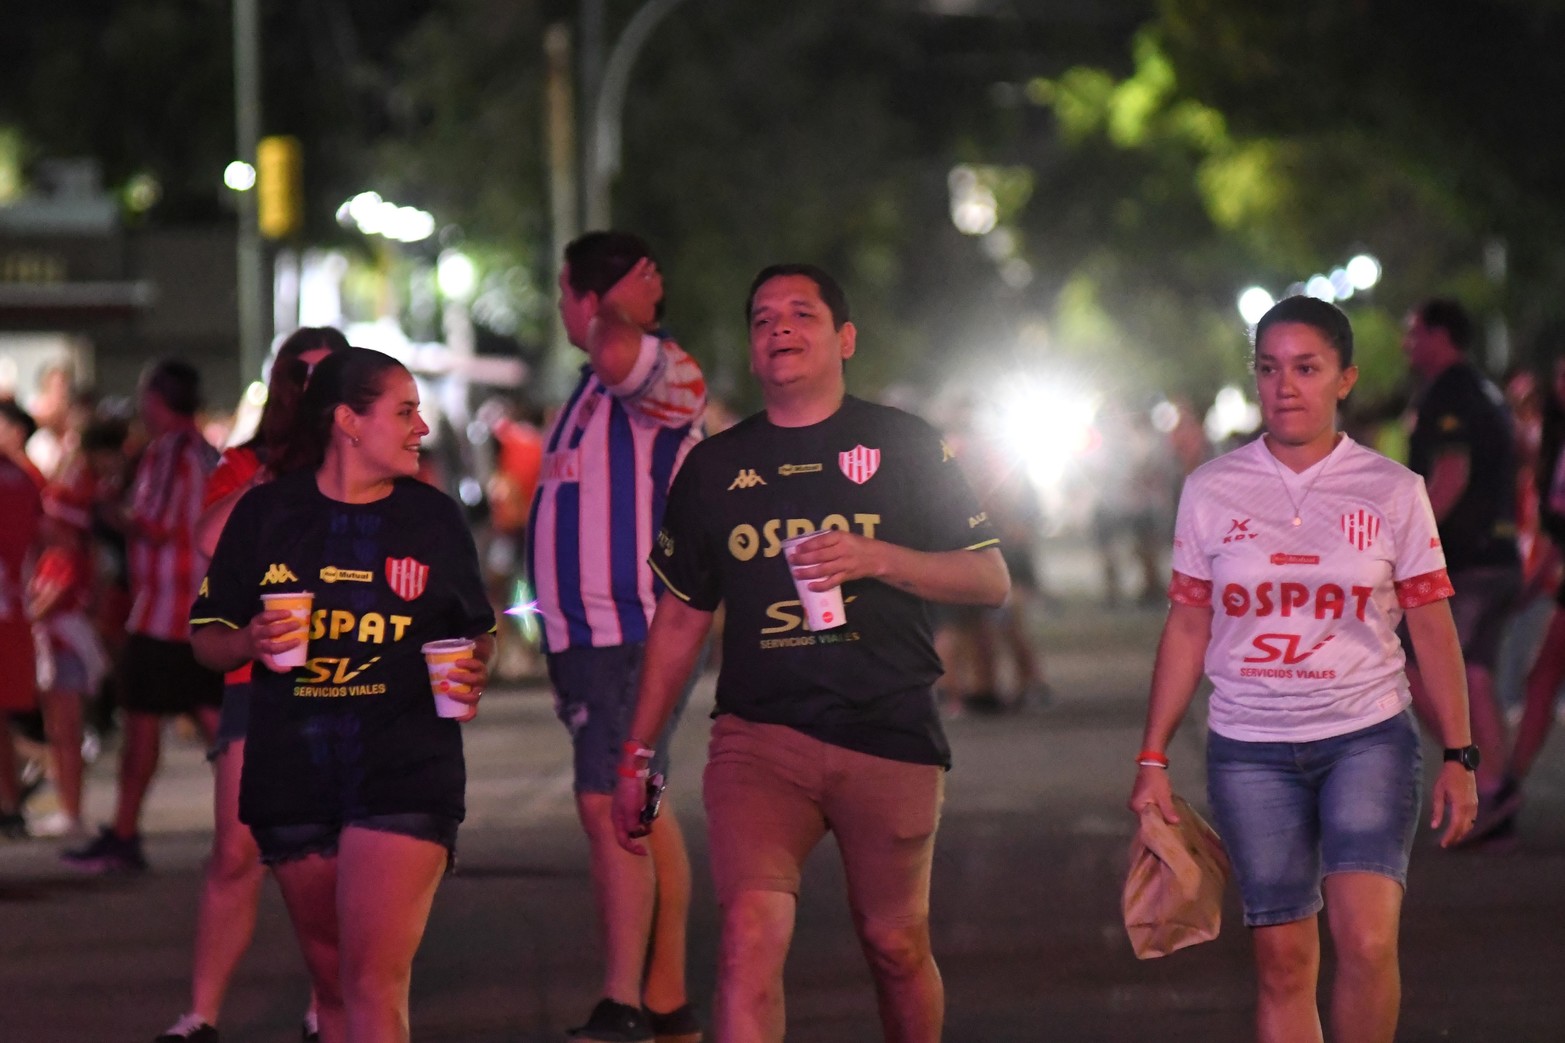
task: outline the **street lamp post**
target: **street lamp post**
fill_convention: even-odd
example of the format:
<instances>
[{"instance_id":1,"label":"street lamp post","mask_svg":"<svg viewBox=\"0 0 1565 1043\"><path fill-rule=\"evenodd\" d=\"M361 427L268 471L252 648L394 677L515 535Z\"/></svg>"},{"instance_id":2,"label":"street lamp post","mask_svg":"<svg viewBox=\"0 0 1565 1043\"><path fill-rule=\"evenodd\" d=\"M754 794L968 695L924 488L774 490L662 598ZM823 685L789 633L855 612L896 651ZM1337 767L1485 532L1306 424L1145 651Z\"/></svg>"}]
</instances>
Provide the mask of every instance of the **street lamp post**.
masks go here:
<instances>
[{"instance_id":1,"label":"street lamp post","mask_svg":"<svg viewBox=\"0 0 1565 1043\"><path fill-rule=\"evenodd\" d=\"M239 385L242 392L261 372L268 346L263 328L264 312L263 306L264 250L259 231L256 195L254 191L237 192L238 220L236 245L239 351ZM260 120L259 64L260 58L258 0L234 0L233 16L236 123L236 142L240 159L253 166L257 160Z\"/></svg>"},{"instance_id":2,"label":"street lamp post","mask_svg":"<svg viewBox=\"0 0 1565 1043\"><path fill-rule=\"evenodd\" d=\"M594 98L591 145L587 152L587 168L585 172L585 224L587 228L606 228L611 222L610 185L620 168L622 113L632 65L651 32L683 0L648 0L634 15L617 41L608 59Z\"/></svg>"}]
</instances>

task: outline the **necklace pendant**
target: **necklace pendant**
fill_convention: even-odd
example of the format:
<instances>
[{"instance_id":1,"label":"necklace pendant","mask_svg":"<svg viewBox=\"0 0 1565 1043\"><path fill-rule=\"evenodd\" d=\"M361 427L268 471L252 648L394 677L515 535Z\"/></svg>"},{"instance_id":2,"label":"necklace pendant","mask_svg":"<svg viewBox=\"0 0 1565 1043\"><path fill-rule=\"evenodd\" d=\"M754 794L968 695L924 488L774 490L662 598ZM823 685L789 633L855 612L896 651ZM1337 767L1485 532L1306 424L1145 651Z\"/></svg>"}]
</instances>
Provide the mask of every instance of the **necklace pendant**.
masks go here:
<instances>
[{"instance_id":1,"label":"necklace pendant","mask_svg":"<svg viewBox=\"0 0 1565 1043\"><path fill-rule=\"evenodd\" d=\"M1296 515L1292 520L1292 524L1294 527L1298 527L1302 525L1302 521L1300 517Z\"/></svg>"}]
</instances>

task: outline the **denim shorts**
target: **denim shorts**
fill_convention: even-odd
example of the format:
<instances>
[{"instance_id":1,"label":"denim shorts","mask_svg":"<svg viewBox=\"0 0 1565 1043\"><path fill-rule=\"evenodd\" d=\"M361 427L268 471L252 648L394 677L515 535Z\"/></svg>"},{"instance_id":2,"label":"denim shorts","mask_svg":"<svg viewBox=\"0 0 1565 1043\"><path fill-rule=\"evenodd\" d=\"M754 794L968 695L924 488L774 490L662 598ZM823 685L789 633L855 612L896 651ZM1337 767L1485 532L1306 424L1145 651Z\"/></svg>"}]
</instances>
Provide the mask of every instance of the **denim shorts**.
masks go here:
<instances>
[{"instance_id":1,"label":"denim shorts","mask_svg":"<svg viewBox=\"0 0 1565 1043\"><path fill-rule=\"evenodd\" d=\"M1386 721L1344 735L1308 742L1244 742L1209 733L1207 753L1208 794L1215 825L1227 849L1241 893L1247 927L1270 926L1308 918L1322 909L1321 879L1339 872L1368 872L1390 877L1405 887L1408 862L1420 808L1421 751L1410 713L1404 712Z\"/></svg>"},{"instance_id":2,"label":"denim shorts","mask_svg":"<svg viewBox=\"0 0 1565 1043\"><path fill-rule=\"evenodd\" d=\"M343 828L350 826L406 836L439 844L447 850L448 870L454 866L459 821L450 817L420 812L409 812L366 816L343 822L327 822L251 827L263 863L270 866L297 860L313 855L331 858L337 855Z\"/></svg>"},{"instance_id":3,"label":"denim shorts","mask_svg":"<svg viewBox=\"0 0 1565 1043\"><path fill-rule=\"evenodd\" d=\"M634 715L645 645L640 642L600 648L575 648L547 655L548 672L555 695L555 712L572 737L574 759L574 789L576 793L611 794L619 781L616 772ZM649 770L667 775L670 765L668 748L700 668L694 671L662 736L642 739L652 743L656 751Z\"/></svg>"},{"instance_id":4,"label":"denim shorts","mask_svg":"<svg viewBox=\"0 0 1565 1043\"><path fill-rule=\"evenodd\" d=\"M232 683L225 683L223 697L217 729L212 746L207 755L208 762L215 762L235 742L244 740L247 734L251 699L251 681Z\"/></svg>"}]
</instances>

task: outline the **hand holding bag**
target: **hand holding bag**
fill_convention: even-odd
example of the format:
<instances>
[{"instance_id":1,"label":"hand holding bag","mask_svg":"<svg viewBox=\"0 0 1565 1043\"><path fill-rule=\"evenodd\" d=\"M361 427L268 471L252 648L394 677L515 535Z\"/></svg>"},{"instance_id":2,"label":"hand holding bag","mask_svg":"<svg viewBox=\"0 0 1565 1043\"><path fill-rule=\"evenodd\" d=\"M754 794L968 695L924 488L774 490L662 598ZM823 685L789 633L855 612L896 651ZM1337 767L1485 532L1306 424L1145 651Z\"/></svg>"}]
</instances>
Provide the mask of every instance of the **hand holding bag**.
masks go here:
<instances>
[{"instance_id":1,"label":"hand holding bag","mask_svg":"<svg viewBox=\"0 0 1565 1043\"><path fill-rule=\"evenodd\" d=\"M1141 959L1163 956L1179 949L1215 938L1220 930L1223 897L1231 871L1228 857L1216 832L1177 794L1173 799L1180 821L1170 825L1155 805L1147 805L1140 810L1140 826L1130 848L1130 866L1122 895L1122 909L1125 926L1136 956Z\"/></svg>"}]
</instances>

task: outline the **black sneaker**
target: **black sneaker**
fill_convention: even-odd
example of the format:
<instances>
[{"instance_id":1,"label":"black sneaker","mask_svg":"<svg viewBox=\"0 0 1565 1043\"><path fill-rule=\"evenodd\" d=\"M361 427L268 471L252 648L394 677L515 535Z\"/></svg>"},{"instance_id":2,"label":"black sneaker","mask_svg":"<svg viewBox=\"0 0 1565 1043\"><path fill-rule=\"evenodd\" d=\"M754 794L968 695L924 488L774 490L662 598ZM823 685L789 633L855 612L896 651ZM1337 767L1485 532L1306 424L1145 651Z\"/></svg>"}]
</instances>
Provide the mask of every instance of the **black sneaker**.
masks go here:
<instances>
[{"instance_id":1,"label":"black sneaker","mask_svg":"<svg viewBox=\"0 0 1565 1043\"><path fill-rule=\"evenodd\" d=\"M190 1014L185 1014L166 1032L156 1037L152 1043L219 1043L218 1029Z\"/></svg>"},{"instance_id":2,"label":"black sneaker","mask_svg":"<svg viewBox=\"0 0 1565 1043\"><path fill-rule=\"evenodd\" d=\"M604 998L594 1008L587 1022L582 1026L568 1030L568 1039L575 1041L593 1041L597 1043L654 1043L655 1038L642 1009Z\"/></svg>"},{"instance_id":3,"label":"black sneaker","mask_svg":"<svg viewBox=\"0 0 1565 1043\"><path fill-rule=\"evenodd\" d=\"M128 839L119 838L109 827L103 827L97 837L83 847L68 849L61 854L62 861L73 867L87 872L135 874L147 871L148 864L142 852L141 841L139 834Z\"/></svg>"},{"instance_id":4,"label":"black sneaker","mask_svg":"<svg viewBox=\"0 0 1565 1043\"><path fill-rule=\"evenodd\" d=\"M647 1021L657 1043L700 1043L703 1037L700 1024L691 1005L688 1002L675 1010L665 1014L661 1014L648 1008L646 1012Z\"/></svg>"}]
</instances>

